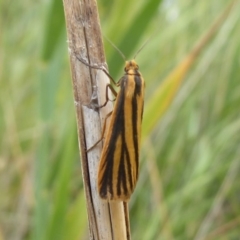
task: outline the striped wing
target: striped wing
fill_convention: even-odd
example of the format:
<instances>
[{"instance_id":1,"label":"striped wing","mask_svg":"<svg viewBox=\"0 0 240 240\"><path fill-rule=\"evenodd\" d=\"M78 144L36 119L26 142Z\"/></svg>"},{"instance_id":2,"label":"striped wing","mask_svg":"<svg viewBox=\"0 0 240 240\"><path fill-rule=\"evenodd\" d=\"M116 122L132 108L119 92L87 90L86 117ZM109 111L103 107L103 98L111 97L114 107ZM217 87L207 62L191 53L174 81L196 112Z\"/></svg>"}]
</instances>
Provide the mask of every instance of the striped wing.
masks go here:
<instances>
[{"instance_id":1,"label":"striped wing","mask_svg":"<svg viewBox=\"0 0 240 240\"><path fill-rule=\"evenodd\" d=\"M125 201L129 199L136 185L138 176L139 160L140 138L144 96L144 81L140 74L138 75L125 75L120 82L120 88L112 114L108 130L106 135L102 153L99 165L98 178L98 189L101 198L111 200L120 200Z\"/></svg>"}]
</instances>

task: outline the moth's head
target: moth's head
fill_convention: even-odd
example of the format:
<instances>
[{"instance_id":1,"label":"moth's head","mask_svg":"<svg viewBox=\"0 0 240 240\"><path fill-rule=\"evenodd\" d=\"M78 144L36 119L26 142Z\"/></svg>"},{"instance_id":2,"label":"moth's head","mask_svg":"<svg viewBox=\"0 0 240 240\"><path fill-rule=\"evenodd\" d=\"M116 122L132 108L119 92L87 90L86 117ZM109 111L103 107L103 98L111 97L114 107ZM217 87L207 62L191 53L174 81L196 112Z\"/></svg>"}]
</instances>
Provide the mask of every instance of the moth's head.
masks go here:
<instances>
[{"instance_id":1,"label":"moth's head","mask_svg":"<svg viewBox=\"0 0 240 240\"><path fill-rule=\"evenodd\" d=\"M135 60L130 60L132 61L126 61L125 65L125 69L124 69L126 73L130 70L138 70L139 68L139 67Z\"/></svg>"}]
</instances>

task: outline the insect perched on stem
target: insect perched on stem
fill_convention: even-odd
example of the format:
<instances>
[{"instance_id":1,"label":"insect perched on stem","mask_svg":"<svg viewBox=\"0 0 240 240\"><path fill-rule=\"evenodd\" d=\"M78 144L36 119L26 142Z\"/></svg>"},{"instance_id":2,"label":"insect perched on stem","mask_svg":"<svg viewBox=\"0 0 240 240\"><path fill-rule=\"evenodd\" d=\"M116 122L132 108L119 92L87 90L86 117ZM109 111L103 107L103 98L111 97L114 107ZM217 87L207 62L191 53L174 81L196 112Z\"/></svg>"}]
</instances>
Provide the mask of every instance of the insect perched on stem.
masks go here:
<instances>
[{"instance_id":1,"label":"insect perched on stem","mask_svg":"<svg viewBox=\"0 0 240 240\"><path fill-rule=\"evenodd\" d=\"M141 74L138 70L139 68L135 60L125 62L125 74L115 85L121 88L117 94L110 84L105 88L110 88L116 97L116 101L114 105L113 111L109 113L105 120L102 137L98 142L91 147L88 151L94 147L104 138L104 142L98 170L98 188L99 194L102 199L111 200L128 201L135 188L137 182L139 169L140 137L141 139L141 126L143 113L144 97L144 91L145 85L144 80ZM108 129L105 131L106 121L108 116L112 116L111 117ZM101 107L105 106L108 101L108 95L106 101ZM113 80L106 71L104 71L110 78L113 82ZM90 67L98 68L95 65ZM82 62L84 60L77 58Z\"/></svg>"},{"instance_id":2,"label":"insect perched on stem","mask_svg":"<svg viewBox=\"0 0 240 240\"><path fill-rule=\"evenodd\" d=\"M98 176L98 188L100 196L105 199L112 200L118 200L127 201L130 197L135 187L138 178L140 145L141 127L143 111L144 97L144 80L138 70L138 64L133 60L131 61L127 61L125 67L125 75L121 78L117 84L120 88L116 98L116 100L105 139L99 165Z\"/></svg>"}]
</instances>

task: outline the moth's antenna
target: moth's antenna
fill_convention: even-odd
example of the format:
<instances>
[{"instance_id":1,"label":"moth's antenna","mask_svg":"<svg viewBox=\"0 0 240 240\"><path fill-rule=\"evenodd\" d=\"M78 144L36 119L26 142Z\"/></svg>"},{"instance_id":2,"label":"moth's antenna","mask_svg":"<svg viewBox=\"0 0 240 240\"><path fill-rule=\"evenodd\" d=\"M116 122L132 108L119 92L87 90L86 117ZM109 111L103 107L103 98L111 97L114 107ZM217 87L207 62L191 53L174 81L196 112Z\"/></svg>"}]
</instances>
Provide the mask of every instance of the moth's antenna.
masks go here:
<instances>
[{"instance_id":1,"label":"moth's antenna","mask_svg":"<svg viewBox=\"0 0 240 240\"><path fill-rule=\"evenodd\" d=\"M117 45L114 45L105 35L104 37L112 46L115 50L118 50L116 51L120 54L124 61L126 61L126 57L125 56L116 46Z\"/></svg>"},{"instance_id":2,"label":"moth's antenna","mask_svg":"<svg viewBox=\"0 0 240 240\"><path fill-rule=\"evenodd\" d=\"M134 56L133 60L134 59L135 59L140 52L146 45L151 39L153 36L153 34L154 36L156 32L152 34L143 44L138 50Z\"/></svg>"}]
</instances>

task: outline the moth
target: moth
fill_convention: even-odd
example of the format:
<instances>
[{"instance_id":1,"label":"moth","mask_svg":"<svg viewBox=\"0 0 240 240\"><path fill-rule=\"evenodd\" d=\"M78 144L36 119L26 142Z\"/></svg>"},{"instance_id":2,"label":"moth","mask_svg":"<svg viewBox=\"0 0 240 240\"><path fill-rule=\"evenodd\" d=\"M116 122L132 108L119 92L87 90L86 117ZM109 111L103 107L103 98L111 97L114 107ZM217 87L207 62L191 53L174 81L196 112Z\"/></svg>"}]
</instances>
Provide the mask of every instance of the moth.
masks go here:
<instances>
[{"instance_id":1,"label":"moth","mask_svg":"<svg viewBox=\"0 0 240 240\"><path fill-rule=\"evenodd\" d=\"M90 65L80 58L76 58L89 67L103 70L110 79L120 89L117 93L109 83L106 87L106 91L109 87L116 97L113 111L107 115L111 117L108 128L105 131L106 119L104 124L102 138L86 151L89 151L95 147L98 143L104 139L104 142L99 164L97 181L99 195L103 199L109 200L128 201L135 188L138 179L139 167L140 142L141 136L141 127L143 114L145 81L139 71L139 67L135 60L126 61L124 71L126 72L116 84L107 71L99 67ZM106 92L106 101L100 108L106 105L109 99Z\"/></svg>"},{"instance_id":2,"label":"moth","mask_svg":"<svg viewBox=\"0 0 240 240\"><path fill-rule=\"evenodd\" d=\"M144 103L144 93L145 85L144 80L139 70L139 68L135 60L125 62L125 74L116 84L120 89L116 96L116 101L111 116L109 126L106 132L98 170L98 190L101 198L109 200L115 200L128 201L135 188L137 182L139 169L139 156L140 150L141 128Z\"/></svg>"}]
</instances>

